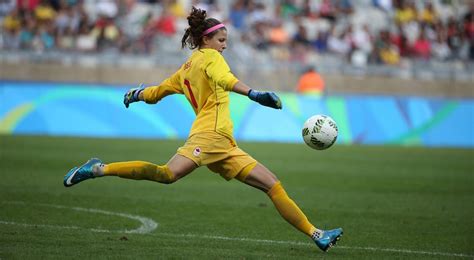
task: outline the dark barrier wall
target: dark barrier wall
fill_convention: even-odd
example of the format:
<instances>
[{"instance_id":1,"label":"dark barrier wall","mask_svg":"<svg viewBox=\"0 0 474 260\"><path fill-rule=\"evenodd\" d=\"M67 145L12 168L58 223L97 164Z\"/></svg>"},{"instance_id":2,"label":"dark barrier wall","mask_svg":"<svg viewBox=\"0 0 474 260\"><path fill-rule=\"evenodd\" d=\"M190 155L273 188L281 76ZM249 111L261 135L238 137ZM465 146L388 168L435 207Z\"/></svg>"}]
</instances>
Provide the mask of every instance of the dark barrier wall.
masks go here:
<instances>
[{"instance_id":1,"label":"dark barrier wall","mask_svg":"<svg viewBox=\"0 0 474 260\"><path fill-rule=\"evenodd\" d=\"M7 80L27 80L61 82L99 83L112 84L128 84L133 87L142 82L149 84L157 84L178 69L179 65L174 66L170 65L157 67L149 64L141 65L137 62L137 66L113 65L102 66L93 63L80 65L74 64L69 65L50 63L5 62L0 59L0 79ZM474 98L474 81L440 80L425 80L403 79L388 77L349 76L340 74L323 74L327 92L331 94L368 94L429 96L438 97L465 97ZM267 71L263 70L255 71L242 69L234 71L238 78L256 88L290 92L295 90L299 77L298 69L283 69Z\"/></svg>"}]
</instances>

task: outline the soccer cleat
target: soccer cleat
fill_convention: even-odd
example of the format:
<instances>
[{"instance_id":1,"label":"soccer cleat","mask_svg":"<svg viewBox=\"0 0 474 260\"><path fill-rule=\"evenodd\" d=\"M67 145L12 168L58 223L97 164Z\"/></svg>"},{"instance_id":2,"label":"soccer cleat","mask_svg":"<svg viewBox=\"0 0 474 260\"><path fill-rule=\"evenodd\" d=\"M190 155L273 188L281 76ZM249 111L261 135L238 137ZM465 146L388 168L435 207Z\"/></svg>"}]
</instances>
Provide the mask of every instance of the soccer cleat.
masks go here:
<instances>
[{"instance_id":1,"label":"soccer cleat","mask_svg":"<svg viewBox=\"0 0 474 260\"><path fill-rule=\"evenodd\" d=\"M79 167L75 167L70 170L64 177L64 179L63 183L65 187L69 187L74 185L80 182L91 178L95 178L94 174L93 173L93 166L97 164L98 164L102 163L101 159L93 158L89 160L86 163Z\"/></svg>"},{"instance_id":2,"label":"soccer cleat","mask_svg":"<svg viewBox=\"0 0 474 260\"><path fill-rule=\"evenodd\" d=\"M336 229L324 231L323 232L319 238L316 237L316 233L314 236L313 234L313 239L317 246L322 250L326 252L336 244L337 242L341 237L343 233L343 232L342 228L338 228Z\"/></svg>"}]
</instances>

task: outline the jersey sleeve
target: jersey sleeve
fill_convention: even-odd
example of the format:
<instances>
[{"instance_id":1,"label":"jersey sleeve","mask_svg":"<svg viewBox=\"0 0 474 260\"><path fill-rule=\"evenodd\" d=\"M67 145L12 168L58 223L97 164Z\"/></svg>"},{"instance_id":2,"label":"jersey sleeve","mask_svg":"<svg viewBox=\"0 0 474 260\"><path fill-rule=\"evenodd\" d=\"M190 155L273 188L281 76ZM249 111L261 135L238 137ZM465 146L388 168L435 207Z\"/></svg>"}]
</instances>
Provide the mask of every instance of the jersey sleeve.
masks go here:
<instances>
[{"instance_id":1,"label":"jersey sleeve","mask_svg":"<svg viewBox=\"0 0 474 260\"><path fill-rule=\"evenodd\" d=\"M156 103L166 96L173 94L183 94L183 91L181 87L180 80L180 69L178 71L158 85L156 86L151 86L144 89L143 94L144 101L147 103L152 104Z\"/></svg>"},{"instance_id":2,"label":"jersey sleeve","mask_svg":"<svg viewBox=\"0 0 474 260\"><path fill-rule=\"evenodd\" d=\"M207 58L209 60L203 65L205 66L204 70L207 75L214 83L222 88L227 91L231 91L234 85L239 81L231 72L229 67L224 58L221 54L216 51L209 54Z\"/></svg>"}]
</instances>

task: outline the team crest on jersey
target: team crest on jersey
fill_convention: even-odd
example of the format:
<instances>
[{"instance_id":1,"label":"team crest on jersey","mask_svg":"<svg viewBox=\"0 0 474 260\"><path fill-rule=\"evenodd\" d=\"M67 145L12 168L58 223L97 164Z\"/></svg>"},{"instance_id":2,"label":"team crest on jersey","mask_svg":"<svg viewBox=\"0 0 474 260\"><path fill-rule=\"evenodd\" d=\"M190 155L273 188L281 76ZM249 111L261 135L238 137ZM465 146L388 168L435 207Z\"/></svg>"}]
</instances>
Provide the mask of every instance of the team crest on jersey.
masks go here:
<instances>
[{"instance_id":1,"label":"team crest on jersey","mask_svg":"<svg viewBox=\"0 0 474 260\"><path fill-rule=\"evenodd\" d=\"M184 70L186 70L190 68L191 66L191 61L187 62L184 64Z\"/></svg>"},{"instance_id":2,"label":"team crest on jersey","mask_svg":"<svg viewBox=\"0 0 474 260\"><path fill-rule=\"evenodd\" d=\"M201 152L201 148L200 147L196 147L193 152L193 155L197 157L199 156Z\"/></svg>"}]
</instances>

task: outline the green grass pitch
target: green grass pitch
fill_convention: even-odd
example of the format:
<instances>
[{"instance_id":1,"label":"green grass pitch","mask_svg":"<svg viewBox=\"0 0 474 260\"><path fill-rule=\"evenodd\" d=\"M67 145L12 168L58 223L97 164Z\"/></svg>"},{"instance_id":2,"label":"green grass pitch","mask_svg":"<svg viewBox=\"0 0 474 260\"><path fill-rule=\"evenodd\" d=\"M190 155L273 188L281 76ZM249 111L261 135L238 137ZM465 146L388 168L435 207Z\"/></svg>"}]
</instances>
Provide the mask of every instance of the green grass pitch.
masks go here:
<instances>
[{"instance_id":1,"label":"green grass pitch","mask_svg":"<svg viewBox=\"0 0 474 260\"><path fill-rule=\"evenodd\" d=\"M265 194L235 180L228 182L203 167L175 184L167 185L146 181L135 181L112 177L89 180L70 188L63 187L63 177L69 169L95 156L107 162L131 160L144 160L160 164L166 163L184 141L70 138L0 135L0 259L132 258L137 259L176 258L224 259L228 258L251 259L304 259L317 258L348 259L474 259L474 149L434 149L380 146L347 146L337 145L326 151L314 151L302 144L240 143L241 147L277 174L289 194L299 205L314 224L323 229L343 227L345 233L338 245L327 253L323 253L305 236L297 231L281 218ZM151 219L159 225L153 230L145 226L144 234L124 232L144 227L140 219Z\"/></svg>"}]
</instances>

